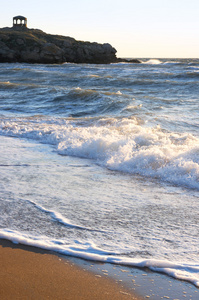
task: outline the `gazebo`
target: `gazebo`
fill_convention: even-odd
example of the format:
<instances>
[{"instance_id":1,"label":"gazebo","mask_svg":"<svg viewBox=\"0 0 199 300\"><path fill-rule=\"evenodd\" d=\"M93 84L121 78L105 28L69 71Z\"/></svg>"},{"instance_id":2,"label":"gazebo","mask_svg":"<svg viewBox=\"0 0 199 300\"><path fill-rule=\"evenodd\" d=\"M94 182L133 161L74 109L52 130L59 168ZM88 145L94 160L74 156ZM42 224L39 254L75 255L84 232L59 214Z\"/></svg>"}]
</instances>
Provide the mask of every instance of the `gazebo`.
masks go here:
<instances>
[{"instance_id":1,"label":"gazebo","mask_svg":"<svg viewBox=\"0 0 199 300\"><path fill-rule=\"evenodd\" d=\"M13 18L13 27L27 27L27 18L26 18L22 16L16 16L14 17Z\"/></svg>"}]
</instances>

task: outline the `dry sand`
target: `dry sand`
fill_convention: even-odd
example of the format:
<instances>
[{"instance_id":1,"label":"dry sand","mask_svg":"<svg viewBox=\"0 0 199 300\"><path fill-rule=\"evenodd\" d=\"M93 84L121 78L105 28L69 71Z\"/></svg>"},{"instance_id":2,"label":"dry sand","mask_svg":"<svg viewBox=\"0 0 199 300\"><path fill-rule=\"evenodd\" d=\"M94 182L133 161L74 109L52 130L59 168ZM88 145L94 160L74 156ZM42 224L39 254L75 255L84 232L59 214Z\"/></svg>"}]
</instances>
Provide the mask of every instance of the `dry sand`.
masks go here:
<instances>
[{"instance_id":1,"label":"dry sand","mask_svg":"<svg viewBox=\"0 0 199 300\"><path fill-rule=\"evenodd\" d=\"M12 243L4 240L0 240L0 300L33 299L51 299L55 300L62 299L76 300L93 299L104 299L102 300L111 299L117 300L128 299L141 299L123 288L110 279L98 276L88 272L55 254L32 247L12 244Z\"/></svg>"}]
</instances>

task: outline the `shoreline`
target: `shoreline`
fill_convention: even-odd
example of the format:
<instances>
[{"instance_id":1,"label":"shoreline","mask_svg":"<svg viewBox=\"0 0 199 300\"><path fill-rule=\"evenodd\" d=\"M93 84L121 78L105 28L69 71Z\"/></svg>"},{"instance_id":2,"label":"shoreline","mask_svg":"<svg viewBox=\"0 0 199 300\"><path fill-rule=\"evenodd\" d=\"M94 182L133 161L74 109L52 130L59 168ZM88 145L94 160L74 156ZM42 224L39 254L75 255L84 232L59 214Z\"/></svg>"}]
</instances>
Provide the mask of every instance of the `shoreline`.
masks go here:
<instances>
[{"instance_id":1,"label":"shoreline","mask_svg":"<svg viewBox=\"0 0 199 300\"><path fill-rule=\"evenodd\" d=\"M185 295L190 296L189 299L198 300L199 294L199 288L188 282L175 279L164 274L156 272L149 271L149 269L132 267L125 267L124 265L110 264L106 262L87 261L73 256L62 255L58 253L49 250L47 251L42 250L38 247L19 245L21 244L14 244L8 240L4 240L9 248L20 248L38 253L47 253L60 258L65 262L71 262L95 275L91 276L99 275L104 278L110 278L120 286L122 285L129 290L138 294L145 298L156 300L163 298L172 299L184 299ZM13 150L25 149L27 148L27 144L35 147L36 142L32 141L24 141L11 137L2 137L2 146L13 151L1 151L6 154L1 158L6 165L11 165L16 163L14 154L19 152ZM22 166L26 161L26 163L30 161L26 157L26 152L24 150L20 155L20 163ZM9 229L9 224L5 222L4 226ZM1 273L3 283L5 279L4 274ZM45 149L42 145L39 149ZM11 221L11 214L8 219ZM0 261L2 259L0 251ZM9 162L8 164L7 157L9 157ZM3 241L3 235L0 243ZM64 158L65 164L66 162L66 158ZM21 154L24 158L21 159ZM4 215L4 210L1 211ZM18 170L15 167L14 170ZM1 293L0 298L1 300Z\"/></svg>"},{"instance_id":2,"label":"shoreline","mask_svg":"<svg viewBox=\"0 0 199 300\"><path fill-rule=\"evenodd\" d=\"M58 253L41 249L36 247L19 244L15 244L8 240L0 239L0 299L4 300L25 299L52 299L61 300L65 299L70 300L99 300L110 300L131 299L135 300L148 299L157 300L166 298L175 300L188 299L197 300L199 295L199 289L188 282L174 279L164 274L153 272L145 268L141 269L106 263L99 263L62 255Z\"/></svg>"},{"instance_id":3,"label":"shoreline","mask_svg":"<svg viewBox=\"0 0 199 300\"><path fill-rule=\"evenodd\" d=\"M100 275L94 274L80 267L67 258L63 258L55 253L29 246L25 246L20 244L14 244L9 241L1 239L0 242L0 262L1 266L0 271L0 296L1 300L8 299L61 299L73 300L78 299L112 299L116 300L129 299L139 300L143 299L129 290L116 283L114 280Z\"/></svg>"}]
</instances>

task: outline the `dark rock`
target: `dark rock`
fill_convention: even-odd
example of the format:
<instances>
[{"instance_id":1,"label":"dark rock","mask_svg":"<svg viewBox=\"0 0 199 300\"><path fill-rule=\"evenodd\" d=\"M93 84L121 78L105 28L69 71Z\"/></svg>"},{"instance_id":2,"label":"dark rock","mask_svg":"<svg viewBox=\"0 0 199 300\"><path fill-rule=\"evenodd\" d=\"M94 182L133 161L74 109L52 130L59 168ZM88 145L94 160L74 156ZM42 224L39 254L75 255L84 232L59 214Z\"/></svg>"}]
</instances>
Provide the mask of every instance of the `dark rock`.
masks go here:
<instances>
[{"instance_id":1,"label":"dark rock","mask_svg":"<svg viewBox=\"0 0 199 300\"><path fill-rule=\"evenodd\" d=\"M28 29L27 27L18 27L8 28L8 27L0 29L0 62L14 62L37 63L43 63L58 64L66 62L79 63L86 63L103 64L123 62L128 63L140 63L139 59L124 59L116 57L116 50L108 43L103 44L78 41L73 38L64 36L47 34L39 29Z\"/></svg>"},{"instance_id":2,"label":"dark rock","mask_svg":"<svg viewBox=\"0 0 199 300\"><path fill-rule=\"evenodd\" d=\"M97 63L95 64L104 63L104 64L117 62L116 51L110 44L102 44L78 41L70 37L63 37L65 36L47 34L37 29L32 29L17 27L12 28L4 28L0 29L0 62L15 62L38 63L62 63L66 62L81 63Z\"/></svg>"}]
</instances>

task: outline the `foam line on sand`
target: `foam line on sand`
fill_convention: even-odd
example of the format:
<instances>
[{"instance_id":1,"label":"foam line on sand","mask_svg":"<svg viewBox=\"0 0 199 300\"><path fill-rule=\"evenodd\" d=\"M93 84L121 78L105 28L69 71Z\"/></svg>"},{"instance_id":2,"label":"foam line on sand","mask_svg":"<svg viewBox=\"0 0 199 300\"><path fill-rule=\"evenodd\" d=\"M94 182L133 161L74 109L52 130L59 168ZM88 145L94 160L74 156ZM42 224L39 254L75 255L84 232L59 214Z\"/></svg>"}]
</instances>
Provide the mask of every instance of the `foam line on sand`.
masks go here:
<instances>
[{"instance_id":1,"label":"foam line on sand","mask_svg":"<svg viewBox=\"0 0 199 300\"><path fill-rule=\"evenodd\" d=\"M72 262L52 253L32 247L12 244L11 242L4 240L0 240L0 300L9 299L58 299L77 300L92 299L112 299L116 300L129 299L141 299L110 279L98 276L87 271L73 264Z\"/></svg>"}]
</instances>

